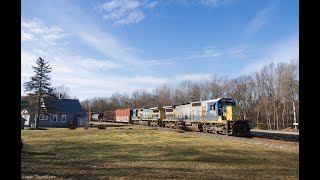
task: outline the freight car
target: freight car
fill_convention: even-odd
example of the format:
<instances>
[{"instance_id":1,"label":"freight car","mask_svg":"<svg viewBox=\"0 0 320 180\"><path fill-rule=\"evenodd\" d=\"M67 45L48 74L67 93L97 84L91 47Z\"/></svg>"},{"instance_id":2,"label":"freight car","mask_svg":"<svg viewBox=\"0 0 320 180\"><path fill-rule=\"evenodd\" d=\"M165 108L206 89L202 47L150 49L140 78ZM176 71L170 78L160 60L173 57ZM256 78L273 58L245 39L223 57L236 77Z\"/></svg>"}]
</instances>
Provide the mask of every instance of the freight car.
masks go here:
<instances>
[{"instance_id":1,"label":"freight car","mask_svg":"<svg viewBox=\"0 0 320 180\"><path fill-rule=\"evenodd\" d=\"M128 109L119 109L115 110L115 122L120 123L133 123L131 122L131 118L133 111L131 109L127 108Z\"/></svg>"},{"instance_id":2,"label":"freight car","mask_svg":"<svg viewBox=\"0 0 320 180\"><path fill-rule=\"evenodd\" d=\"M89 116L90 117L90 121L99 121L99 113L95 112L91 112Z\"/></svg>"},{"instance_id":3,"label":"freight car","mask_svg":"<svg viewBox=\"0 0 320 180\"><path fill-rule=\"evenodd\" d=\"M102 113L101 114L101 118L102 116L101 121L104 122L115 122L116 118L115 113L115 111L106 111Z\"/></svg>"}]
</instances>

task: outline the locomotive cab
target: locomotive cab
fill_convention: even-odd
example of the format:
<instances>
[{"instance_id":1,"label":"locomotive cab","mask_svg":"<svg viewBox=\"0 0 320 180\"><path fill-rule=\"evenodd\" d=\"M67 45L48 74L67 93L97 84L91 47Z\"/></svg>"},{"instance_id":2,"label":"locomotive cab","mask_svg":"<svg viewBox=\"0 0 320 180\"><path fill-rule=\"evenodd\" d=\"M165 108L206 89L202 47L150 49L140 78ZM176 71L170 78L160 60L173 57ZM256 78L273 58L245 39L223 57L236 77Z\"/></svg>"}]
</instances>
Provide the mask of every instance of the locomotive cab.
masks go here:
<instances>
[{"instance_id":1,"label":"locomotive cab","mask_svg":"<svg viewBox=\"0 0 320 180\"><path fill-rule=\"evenodd\" d=\"M208 111L207 109L208 116L206 117L210 120L213 120L213 126L211 125L208 129L214 132L231 135L238 136L243 136L248 137L250 134L250 130L248 122L246 120L242 120L240 114L240 107L236 105L236 103L233 99L229 98L220 98L219 100L215 101L208 101L207 104Z\"/></svg>"},{"instance_id":2,"label":"locomotive cab","mask_svg":"<svg viewBox=\"0 0 320 180\"><path fill-rule=\"evenodd\" d=\"M221 117L222 115L222 120L225 120L224 125L225 123L225 128L228 134L230 135L239 136L243 136L247 137L250 136L250 129L248 121L241 119L240 112L240 107L235 105L237 104L235 102L233 99L226 98L222 98L218 103L220 102L222 109Z\"/></svg>"}]
</instances>

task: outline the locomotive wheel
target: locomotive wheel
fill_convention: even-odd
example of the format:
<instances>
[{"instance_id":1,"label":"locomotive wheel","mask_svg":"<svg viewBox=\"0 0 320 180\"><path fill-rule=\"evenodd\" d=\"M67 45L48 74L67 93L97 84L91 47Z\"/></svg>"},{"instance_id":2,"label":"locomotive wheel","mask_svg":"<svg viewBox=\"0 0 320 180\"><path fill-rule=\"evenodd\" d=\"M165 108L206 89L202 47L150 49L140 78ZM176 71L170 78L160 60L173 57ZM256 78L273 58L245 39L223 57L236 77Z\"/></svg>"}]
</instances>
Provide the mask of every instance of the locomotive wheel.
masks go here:
<instances>
[{"instance_id":1,"label":"locomotive wheel","mask_svg":"<svg viewBox=\"0 0 320 180\"><path fill-rule=\"evenodd\" d=\"M227 133L227 131L224 127L222 130L222 134L226 135Z\"/></svg>"},{"instance_id":2,"label":"locomotive wheel","mask_svg":"<svg viewBox=\"0 0 320 180\"><path fill-rule=\"evenodd\" d=\"M204 129L202 131L206 133L207 133L207 130L206 125L202 125L202 129Z\"/></svg>"},{"instance_id":3,"label":"locomotive wheel","mask_svg":"<svg viewBox=\"0 0 320 180\"><path fill-rule=\"evenodd\" d=\"M212 129L212 133L215 134L218 132L216 130L214 126Z\"/></svg>"}]
</instances>

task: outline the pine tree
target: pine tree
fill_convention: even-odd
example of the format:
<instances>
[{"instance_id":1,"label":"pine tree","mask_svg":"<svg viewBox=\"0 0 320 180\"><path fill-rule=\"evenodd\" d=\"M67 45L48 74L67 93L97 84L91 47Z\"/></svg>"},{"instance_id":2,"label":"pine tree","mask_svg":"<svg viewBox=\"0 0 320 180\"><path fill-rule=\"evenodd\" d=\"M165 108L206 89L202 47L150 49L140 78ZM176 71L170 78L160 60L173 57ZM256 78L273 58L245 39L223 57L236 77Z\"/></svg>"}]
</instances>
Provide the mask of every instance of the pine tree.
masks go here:
<instances>
[{"instance_id":1,"label":"pine tree","mask_svg":"<svg viewBox=\"0 0 320 180\"><path fill-rule=\"evenodd\" d=\"M39 126L39 119L40 115L43 111L43 110L41 106L42 101L41 101L43 97L47 95L51 95L53 90L55 90L51 87L50 79L52 78L48 75L52 70L48 61L46 63L45 60L40 57L39 57L36 62L37 66L32 66L33 70L34 68L35 75L31 77L30 81L24 83L25 92L27 92L31 91L33 93L29 93L28 96L32 98L34 100L30 102L33 104L30 106L34 107L37 113L37 118L35 122L35 125L38 130Z\"/></svg>"}]
</instances>

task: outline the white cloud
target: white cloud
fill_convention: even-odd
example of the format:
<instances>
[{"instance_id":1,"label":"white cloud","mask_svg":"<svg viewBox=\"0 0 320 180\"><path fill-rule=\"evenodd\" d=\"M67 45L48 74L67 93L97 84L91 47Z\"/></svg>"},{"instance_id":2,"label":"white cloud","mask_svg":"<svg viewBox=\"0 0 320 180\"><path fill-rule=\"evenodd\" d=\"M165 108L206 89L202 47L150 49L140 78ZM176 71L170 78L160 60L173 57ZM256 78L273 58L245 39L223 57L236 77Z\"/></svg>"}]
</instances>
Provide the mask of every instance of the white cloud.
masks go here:
<instances>
[{"instance_id":1,"label":"white cloud","mask_svg":"<svg viewBox=\"0 0 320 180\"><path fill-rule=\"evenodd\" d=\"M255 16L254 18L249 21L247 26L245 30L246 33L249 34L254 34L264 27L267 23L269 19L272 14L273 9L274 11L274 6L268 6L258 12Z\"/></svg>"},{"instance_id":2,"label":"white cloud","mask_svg":"<svg viewBox=\"0 0 320 180\"><path fill-rule=\"evenodd\" d=\"M77 61L77 65L78 65L82 68L90 70L106 70L119 68L124 66L123 65L116 63L112 61L106 60L98 60L90 58L85 58L87 59L80 59L80 61Z\"/></svg>"},{"instance_id":3,"label":"white cloud","mask_svg":"<svg viewBox=\"0 0 320 180\"><path fill-rule=\"evenodd\" d=\"M130 47L125 44L121 42L115 37L107 32L103 32L98 29L99 28L93 27L87 27L89 28L84 28L80 30L80 29L75 31L79 37L79 38L85 42L90 46L97 50L104 55L111 58L121 62L130 63L134 64L134 59L136 59L133 54L135 53L131 50L135 48Z\"/></svg>"},{"instance_id":4,"label":"white cloud","mask_svg":"<svg viewBox=\"0 0 320 180\"><path fill-rule=\"evenodd\" d=\"M152 76L137 76L135 77L127 77L124 79L122 80L126 80L125 79L129 82L132 83L149 84L153 84L157 85L160 84L165 83L169 80L165 78L154 77Z\"/></svg>"},{"instance_id":5,"label":"white cloud","mask_svg":"<svg viewBox=\"0 0 320 180\"><path fill-rule=\"evenodd\" d=\"M56 44L56 41L61 40L70 36L69 34L65 33L64 32L61 27L55 25L50 27L45 25L41 20L37 18L32 18L34 19L28 20L22 19L21 26L21 38L22 42L29 41L35 41L35 40L43 42L42 45L46 43L52 45Z\"/></svg>"},{"instance_id":6,"label":"white cloud","mask_svg":"<svg viewBox=\"0 0 320 180\"><path fill-rule=\"evenodd\" d=\"M206 60L214 60L222 57L226 57L229 55L220 50L216 50L216 48L211 48L205 47L207 48L203 48L203 50L183 53L188 55L175 57L164 59L152 60L148 60L147 62L150 67L156 65L160 68L165 66L166 68L170 66L174 66L180 63L186 62L187 61ZM145 63L144 66L146 65Z\"/></svg>"},{"instance_id":7,"label":"white cloud","mask_svg":"<svg viewBox=\"0 0 320 180\"><path fill-rule=\"evenodd\" d=\"M145 18L145 16L141 8L141 5L139 1L133 0L112 0L102 4L99 9L102 14L104 19L112 21L115 25L120 25L133 24L137 23L141 21Z\"/></svg>"},{"instance_id":8,"label":"white cloud","mask_svg":"<svg viewBox=\"0 0 320 180\"><path fill-rule=\"evenodd\" d=\"M239 45L241 46L236 46L232 47L229 51L228 49L227 56L228 58L235 59L243 59L247 57L249 53L250 49L246 46L243 46Z\"/></svg>"},{"instance_id":9,"label":"white cloud","mask_svg":"<svg viewBox=\"0 0 320 180\"><path fill-rule=\"evenodd\" d=\"M131 24L135 24L139 22L145 18L145 16L142 11L133 11L125 18L118 19L115 23L117 25Z\"/></svg>"},{"instance_id":10,"label":"white cloud","mask_svg":"<svg viewBox=\"0 0 320 180\"><path fill-rule=\"evenodd\" d=\"M25 31L21 30L21 41L29 41L36 40L35 36L33 34L24 32Z\"/></svg>"},{"instance_id":11,"label":"white cloud","mask_svg":"<svg viewBox=\"0 0 320 180\"><path fill-rule=\"evenodd\" d=\"M208 48L204 50L199 53L197 53L193 55L192 55L188 58L195 59L206 59L215 58L221 56L223 53L222 52L217 50L213 48Z\"/></svg>"},{"instance_id":12,"label":"white cloud","mask_svg":"<svg viewBox=\"0 0 320 180\"><path fill-rule=\"evenodd\" d=\"M202 53L197 55L196 58L212 58L217 57L222 55L222 52L218 51L214 49L204 49L206 50L202 51Z\"/></svg>"},{"instance_id":13,"label":"white cloud","mask_svg":"<svg viewBox=\"0 0 320 180\"><path fill-rule=\"evenodd\" d=\"M151 9L156 7L157 6L159 2L158 1L154 1L149 3L146 5L146 7Z\"/></svg>"},{"instance_id":14,"label":"white cloud","mask_svg":"<svg viewBox=\"0 0 320 180\"><path fill-rule=\"evenodd\" d=\"M211 75L212 74L203 74L199 73L201 74L191 74L179 75L174 78L179 81L187 80L196 81L209 80Z\"/></svg>"}]
</instances>

